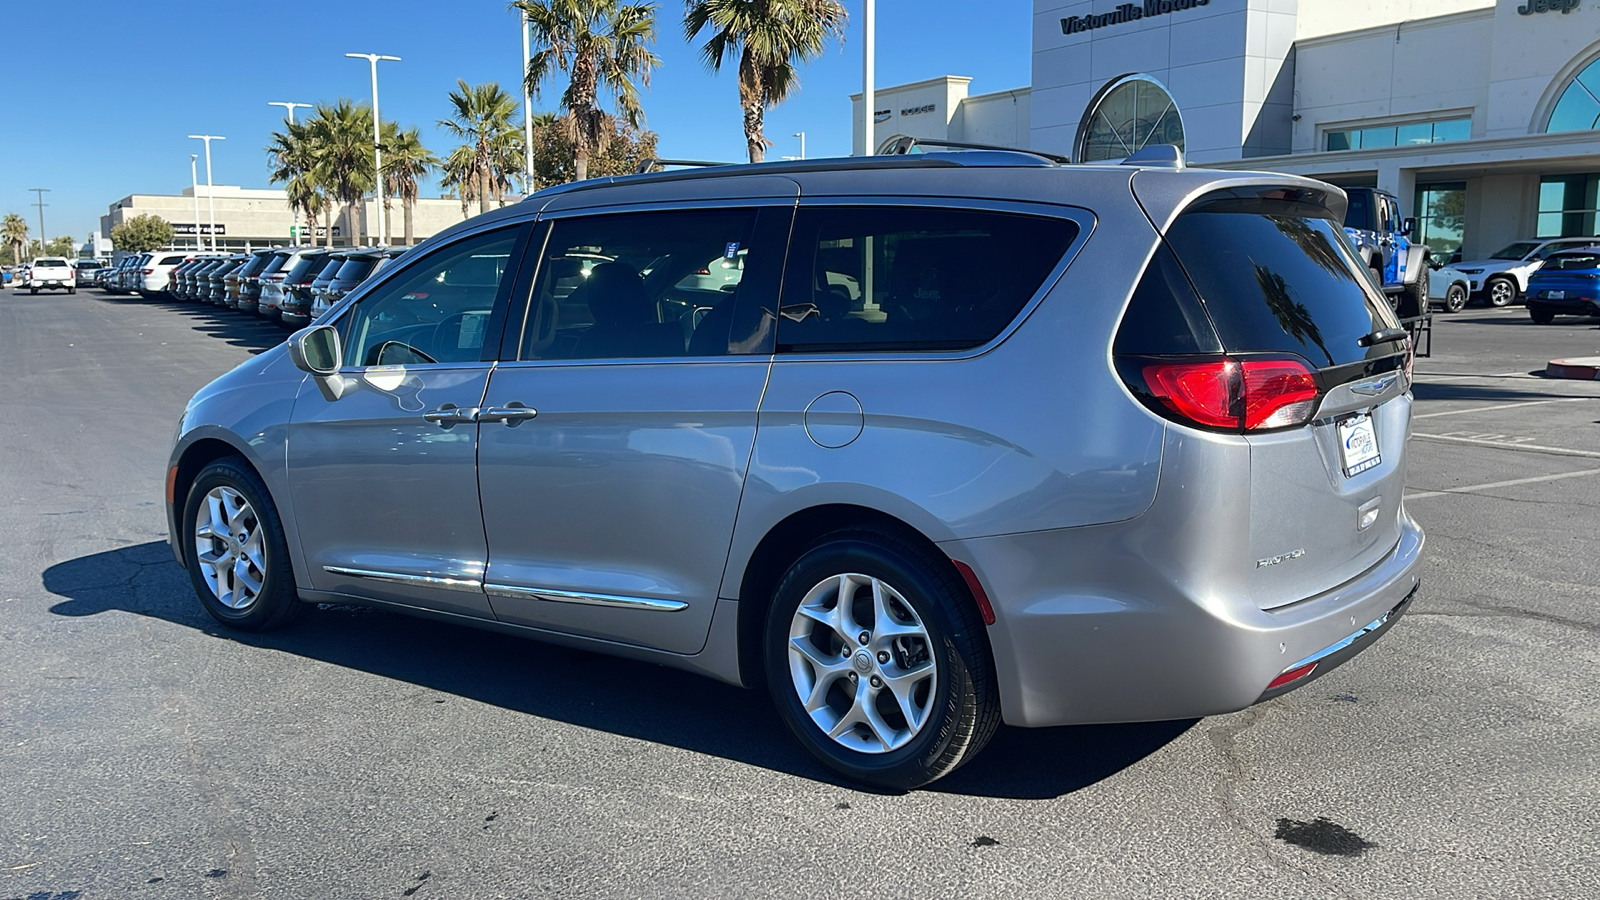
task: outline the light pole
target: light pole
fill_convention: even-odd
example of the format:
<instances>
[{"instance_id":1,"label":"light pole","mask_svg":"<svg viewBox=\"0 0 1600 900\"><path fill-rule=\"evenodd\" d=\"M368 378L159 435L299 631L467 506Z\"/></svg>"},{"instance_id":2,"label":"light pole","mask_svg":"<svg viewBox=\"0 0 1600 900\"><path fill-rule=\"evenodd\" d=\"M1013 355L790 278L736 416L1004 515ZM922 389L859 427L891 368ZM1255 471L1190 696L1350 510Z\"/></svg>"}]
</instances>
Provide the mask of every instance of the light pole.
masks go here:
<instances>
[{"instance_id":1,"label":"light pole","mask_svg":"<svg viewBox=\"0 0 1600 900\"><path fill-rule=\"evenodd\" d=\"M531 97L527 84L528 61L530 57L530 30L526 10L519 8L522 37L522 63L520 71L522 86L524 114L525 162L524 170L525 184L525 192L531 193L533 189L533 179L532 146L533 134Z\"/></svg>"},{"instance_id":2,"label":"light pole","mask_svg":"<svg viewBox=\"0 0 1600 900\"><path fill-rule=\"evenodd\" d=\"M210 135L189 135L189 139L199 139L205 142L205 155L207 166L208 201L209 217L210 241L212 251L216 252L216 230L210 144L212 140L225 140L225 137ZM197 223L197 233L200 225Z\"/></svg>"},{"instance_id":3,"label":"light pole","mask_svg":"<svg viewBox=\"0 0 1600 900\"><path fill-rule=\"evenodd\" d=\"M200 215L198 197L198 184L196 167L198 154L191 154L192 195L194 207L194 222L196 247L197 253L202 250L201 241Z\"/></svg>"},{"instance_id":4,"label":"light pole","mask_svg":"<svg viewBox=\"0 0 1600 900\"><path fill-rule=\"evenodd\" d=\"M373 96L373 130L375 158L376 213L379 221L379 244L388 245L387 225L384 213L384 190L381 160L379 104L378 99L377 62L382 61L400 61L400 57L374 54L346 53L347 57L365 59L369 61ZM370 225L368 231L370 236Z\"/></svg>"},{"instance_id":5,"label":"light pole","mask_svg":"<svg viewBox=\"0 0 1600 900\"><path fill-rule=\"evenodd\" d=\"M37 197L36 205L39 210L40 233L39 240L40 252L43 254L46 240L46 235L44 221L44 207L49 205L43 202L43 193L50 192L52 189L31 188L27 190L35 192Z\"/></svg>"},{"instance_id":6,"label":"light pole","mask_svg":"<svg viewBox=\"0 0 1600 900\"><path fill-rule=\"evenodd\" d=\"M875 37L875 0L865 0L864 27L864 51L863 92L864 114L863 132L864 138L863 155L873 155L875 151L874 142L874 116L875 112L874 79L875 53L874 47Z\"/></svg>"},{"instance_id":7,"label":"light pole","mask_svg":"<svg viewBox=\"0 0 1600 900\"><path fill-rule=\"evenodd\" d=\"M269 105L281 106L286 109L286 119L291 128L294 124L294 109L299 108L310 108L314 104L280 101L268 101ZM293 219L293 226L292 230L294 238L295 246L300 246L299 223L299 207L291 203L291 208ZM315 234L311 240L315 241Z\"/></svg>"},{"instance_id":8,"label":"light pole","mask_svg":"<svg viewBox=\"0 0 1600 900\"><path fill-rule=\"evenodd\" d=\"M806 158L805 143L805 132L801 131L793 134L800 140L800 151L799 160L805 160Z\"/></svg>"}]
</instances>

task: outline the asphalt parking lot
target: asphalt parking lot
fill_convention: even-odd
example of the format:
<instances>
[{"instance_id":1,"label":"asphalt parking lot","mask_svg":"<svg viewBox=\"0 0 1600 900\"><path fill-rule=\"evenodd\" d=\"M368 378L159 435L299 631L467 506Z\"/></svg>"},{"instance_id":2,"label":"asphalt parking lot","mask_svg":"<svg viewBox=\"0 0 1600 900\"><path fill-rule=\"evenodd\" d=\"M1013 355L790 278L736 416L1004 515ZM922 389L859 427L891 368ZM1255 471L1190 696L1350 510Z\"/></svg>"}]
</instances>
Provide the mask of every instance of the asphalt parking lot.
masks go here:
<instances>
[{"instance_id":1,"label":"asphalt parking lot","mask_svg":"<svg viewBox=\"0 0 1600 900\"><path fill-rule=\"evenodd\" d=\"M221 631L202 610L165 544L162 472L179 411L193 390L286 332L230 311L83 292L73 296L0 293L0 652L0 900L120 897L1131 897L1580 897L1600 884L1600 588L1600 383L1539 378L1547 358L1600 354L1600 326L1579 319L1534 327L1521 307L1438 316L1432 359L1419 360L1407 504L1428 531L1427 574L1412 612L1369 652L1302 690L1237 714L1198 721L1002 732L976 762L928 789L904 795L869 794L837 781L794 744L762 696L664 669L356 608L321 608L284 633L253 637Z\"/></svg>"}]
</instances>

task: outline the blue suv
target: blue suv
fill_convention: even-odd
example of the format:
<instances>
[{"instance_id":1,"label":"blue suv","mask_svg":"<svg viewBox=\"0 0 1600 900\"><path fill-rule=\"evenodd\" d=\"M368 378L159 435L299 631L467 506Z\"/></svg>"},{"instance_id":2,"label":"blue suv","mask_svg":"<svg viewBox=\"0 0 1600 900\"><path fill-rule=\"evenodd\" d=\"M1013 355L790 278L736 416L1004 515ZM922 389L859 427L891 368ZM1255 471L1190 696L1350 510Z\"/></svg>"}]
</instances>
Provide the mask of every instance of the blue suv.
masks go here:
<instances>
[{"instance_id":1,"label":"blue suv","mask_svg":"<svg viewBox=\"0 0 1600 900\"><path fill-rule=\"evenodd\" d=\"M1391 193L1375 188L1346 188L1348 204L1343 226L1362 260L1402 318L1421 316L1427 311L1429 299L1429 252L1426 246L1412 241L1416 231L1416 219L1400 217L1398 199Z\"/></svg>"},{"instance_id":2,"label":"blue suv","mask_svg":"<svg viewBox=\"0 0 1600 900\"><path fill-rule=\"evenodd\" d=\"M1531 319L1535 324L1551 324L1557 314L1589 316L1600 316L1600 246L1590 246L1580 249L1566 250L1550 255L1542 266L1529 277L1526 305Z\"/></svg>"}]
</instances>

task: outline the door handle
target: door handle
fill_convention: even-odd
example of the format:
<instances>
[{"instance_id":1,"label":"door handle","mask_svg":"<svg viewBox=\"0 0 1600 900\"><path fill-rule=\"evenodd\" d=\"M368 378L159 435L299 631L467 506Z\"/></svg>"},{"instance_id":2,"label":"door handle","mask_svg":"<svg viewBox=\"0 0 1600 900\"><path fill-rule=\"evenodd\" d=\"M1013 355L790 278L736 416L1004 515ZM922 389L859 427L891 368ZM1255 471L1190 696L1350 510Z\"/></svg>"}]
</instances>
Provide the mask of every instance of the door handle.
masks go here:
<instances>
[{"instance_id":1,"label":"door handle","mask_svg":"<svg viewBox=\"0 0 1600 900\"><path fill-rule=\"evenodd\" d=\"M505 407L489 407L478 412L477 421L483 423L501 421L513 427L525 420L531 420L537 416L537 411L519 402L513 401Z\"/></svg>"},{"instance_id":2,"label":"door handle","mask_svg":"<svg viewBox=\"0 0 1600 900\"><path fill-rule=\"evenodd\" d=\"M424 419L447 428L457 424L465 424L477 421L480 413L479 407L459 407L450 403L444 403L439 408L423 414Z\"/></svg>"}]
</instances>

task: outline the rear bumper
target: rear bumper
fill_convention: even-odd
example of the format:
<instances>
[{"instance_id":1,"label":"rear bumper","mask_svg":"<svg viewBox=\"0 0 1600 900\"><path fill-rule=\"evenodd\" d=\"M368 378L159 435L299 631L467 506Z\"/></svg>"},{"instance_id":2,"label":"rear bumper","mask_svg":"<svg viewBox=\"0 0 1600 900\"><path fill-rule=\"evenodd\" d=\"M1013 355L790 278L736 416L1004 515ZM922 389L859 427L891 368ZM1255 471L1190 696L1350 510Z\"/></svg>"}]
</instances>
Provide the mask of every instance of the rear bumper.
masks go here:
<instances>
[{"instance_id":1,"label":"rear bumper","mask_svg":"<svg viewBox=\"0 0 1600 900\"><path fill-rule=\"evenodd\" d=\"M1526 302L1527 307L1531 310L1545 310L1560 314L1595 316L1600 316L1600 296L1592 297L1574 297L1562 299L1551 299L1530 294Z\"/></svg>"},{"instance_id":2,"label":"rear bumper","mask_svg":"<svg viewBox=\"0 0 1600 900\"><path fill-rule=\"evenodd\" d=\"M955 541L941 545L952 558L972 565L996 609L996 623L989 628L1006 723L1026 727L1184 719L1233 712L1301 687L1371 646L1403 613L1419 585L1424 533L1402 510L1399 543L1370 570L1333 589L1266 612L1249 601L1182 590L1136 555L1161 549L1124 543L1125 527L1116 525ZM1308 675L1274 690L1267 687L1280 675L1314 659L1318 666Z\"/></svg>"}]
</instances>

